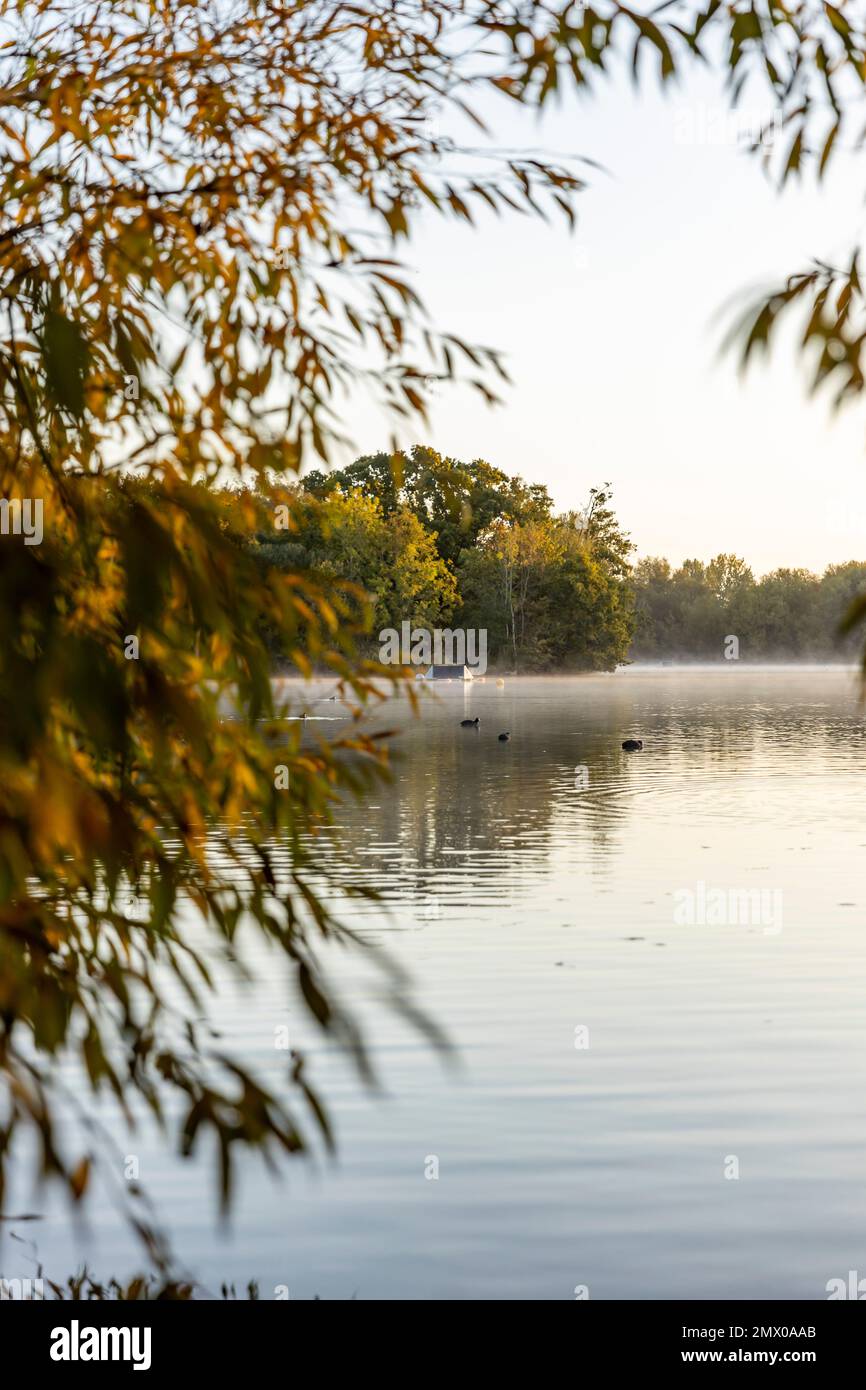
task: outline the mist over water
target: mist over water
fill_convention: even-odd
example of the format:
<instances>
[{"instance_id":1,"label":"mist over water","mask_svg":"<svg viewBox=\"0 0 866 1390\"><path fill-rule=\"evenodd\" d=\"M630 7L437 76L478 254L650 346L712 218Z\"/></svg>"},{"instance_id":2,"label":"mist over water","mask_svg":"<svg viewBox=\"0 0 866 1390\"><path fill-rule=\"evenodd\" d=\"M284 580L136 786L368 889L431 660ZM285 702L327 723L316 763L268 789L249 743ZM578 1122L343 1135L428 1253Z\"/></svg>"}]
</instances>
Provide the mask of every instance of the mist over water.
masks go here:
<instances>
[{"instance_id":1,"label":"mist over water","mask_svg":"<svg viewBox=\"0 0 866 1390\"><path fill-rule=\"evenodd\" d=\"M387 1008L373 963L341 950L323 957L369 1030L383 1093L364 1093L346 1059L311 1029L274 958L247 942L254 984L224 983L213 1020L227 1044L273 1083L285 1074L286 1054L274 1049L275 1028L285 1025L329 1104L339 1143L337 1161L294 1164L279 1183L247 1160L230 1229L216 1227L212 1153L181 1162L148 1127L118 1147L139 1156L141 1174L187 1268L208 1287L257 1278L264 1298L283 1285L293 1298L571 1298L584 1285L592 1298L823 1298L828 1280L866 1269L866 839L864 781L866 734L856 671L837 668L732 668L630 669L613 675L442 685L414 721L404 704L388 704L373 719L380 728L400 727L394 781L367 803L341 809L335 875L379 889L384 902L345 904L342 919L410 971L418 1002L453 1040L458 1066L450 1069L422 1037ZM37 1210L41 1222L4 1224L0 1252L6 1277L31 1275L36 1257L51 1277L67 1274L86 1257L99 1277L129 1273L143 1262L108 1202L92 1205L87 1236L71 1227L66 1210L16 1188L8 1211ZM676 921L677 903L733 892L780 894L778 920ZM620 749L630 735L645 741L638 755ZM334 715L340 707L310 702L310 712ZM479 731L459 724L479 715Z\"/></svg>"}]
</instances>

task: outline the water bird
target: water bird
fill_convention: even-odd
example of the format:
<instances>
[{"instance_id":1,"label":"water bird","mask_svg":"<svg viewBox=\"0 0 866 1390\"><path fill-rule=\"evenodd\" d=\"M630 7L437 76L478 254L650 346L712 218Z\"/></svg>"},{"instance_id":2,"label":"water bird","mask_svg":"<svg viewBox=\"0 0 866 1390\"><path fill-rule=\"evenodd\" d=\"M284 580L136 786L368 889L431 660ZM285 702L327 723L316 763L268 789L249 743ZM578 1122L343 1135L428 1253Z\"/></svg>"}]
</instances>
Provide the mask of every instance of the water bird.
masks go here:
<instances>
[{"instance_id":1,"label":"water bird","mask_svg":"<svg viewBox=\"0 0 866 1390\"><path fill-rule=\"evenodd\" d=\"M480 717L476 717L473 719L465 719L461 721L461 727L480 727Z\"/></svg>"},{"instance_id":2,"label":"water bird","mask_svg":"<svg viewBox=\"0 0 866 1390\"><path fill-rule=\"evenodd\" d=\"M498 741L503 742L510 741L511 737L510 732L503 732L498 735Z\"/></svg>"},{"instance_id":3,"label":"water bird","mask_svg":"<svg viewBox=\"0 0 866 1390\"><path fill-rule=\"evenodd\" d=\"M643 747L643 741L639 739L635 739L629 738L622 742L622 749L626 751L640 751Z\"/></svg>"}]
</instances>

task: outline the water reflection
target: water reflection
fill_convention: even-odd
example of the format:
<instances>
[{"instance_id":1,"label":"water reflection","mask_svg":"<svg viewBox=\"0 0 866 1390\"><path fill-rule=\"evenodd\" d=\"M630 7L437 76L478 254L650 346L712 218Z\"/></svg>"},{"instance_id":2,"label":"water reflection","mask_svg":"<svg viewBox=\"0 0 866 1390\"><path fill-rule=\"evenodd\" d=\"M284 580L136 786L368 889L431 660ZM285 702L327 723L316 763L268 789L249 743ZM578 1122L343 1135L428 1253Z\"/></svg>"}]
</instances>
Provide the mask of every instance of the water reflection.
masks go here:
<instances>
[{"instance_id":1,"label":"water reflection","mask_svg":"<svg viewBox=\"0 0 866 1390\"><path fill-rule=\"evenodd\" d=\"M809 826L819 802L824 817L851 812L852 747L863 746L864 720L856 702L856 675L831 670L812 672L653 674L632 673L575 680L510 680L503 691L488 684L468 691L449 685L426 703L421 721L403 715L403 732L396 743L394 784L370 805L346 805L340 817L340 840L349 855L337 872L346 882L359 878L400 904L446 902L453 906L471 906L482 892L486 905L535 892L538 877L560 856L592 875L627 851L641 863L640 834L667 825L761 827L771 812L777 824ZM645 740L643 753L629 755L620 750L622 735L635 728ZM459 727L466 710L482 717L480 732ZM512 742L502 745L496 738L499 728L512 729ZM391 708L383 722L400 724L399 712Z\"/></svg>"},{"instance_id":2,"label":"water reflection","mask_svg":"<svg viewBox=\"0 0 866 1390\"><path fill-rule=\"evenodd\" d=\"M709 671L624 672L614 676L447 687L417 721L393 704L375 716L381 728L401 725L393 782L370 803L344 805L336 828L321 838L334 879L326 890L336 906L341 882L374 886L384 903L354 902L343 914L366 940L384 943L416 980L419 997L460 1048L461 1074L447 1073L421 1038L381 1006L375 975L352 953L327 962L370 1030L388 1102L365 1096L342 1058L311 1029L274 959L246 943L254 985L221 984L216 1023L263 1077L279 1079L273 1029L285 1024L331 1103L340 1142L338 1166L314 1173L296 1169L281 1186L249 1167L230 1242L215 1234L211 1195L200 1168L178 1162L158 1136L137 1135L142 1174L193 1272L214 1286L224 1278L288 1285L292 1297L570 1299L580 1284L595 1298L699 1297L822 1298L827 1281L866 1266L866 949L864 723L853 671ZM782 894L785 929L769 935L759 922L676 923L676 897L701 887ZM126 1233L97 1213L89 1254L101 1273L125 1273L136 1261ZM40 1226L39 1257L67 1273L83 1252L59 1211ZM628 756L619 745L630 734L644 739L644 752ZM459 727L468 715L481 717L480 732Z\"/></svg>"}]
</instances>

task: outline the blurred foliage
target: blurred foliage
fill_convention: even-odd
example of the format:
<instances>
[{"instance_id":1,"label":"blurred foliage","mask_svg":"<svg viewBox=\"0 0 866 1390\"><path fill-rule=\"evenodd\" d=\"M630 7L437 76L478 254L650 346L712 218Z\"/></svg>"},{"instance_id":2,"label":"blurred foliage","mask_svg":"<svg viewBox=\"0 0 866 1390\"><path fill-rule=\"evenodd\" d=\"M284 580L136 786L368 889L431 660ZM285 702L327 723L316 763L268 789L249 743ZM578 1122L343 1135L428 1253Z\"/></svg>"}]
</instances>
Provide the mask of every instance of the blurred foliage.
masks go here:
<instances>
[{"instance_id":1,"label":"blurred foliage","mask_svg":"<svg viewBox=\"0 0 866 1390\"><path fill-rule=\"evenodd\" d=\"M192 1301L196 1295L195 1285L191 1282L168 1279L159 1279L146 1275L136 1276L124 1283L118 1280L98 1281L85 1269L80 1273L70 1277L62 1284L52 1280L44 1280L46 1301ZM221 1292L224 1299L236 1299L235 1290L226 1288ZM258 1289L251 1284L247 1291L247 1298L258 1299Z\"/></svg>"},{"instance_id":2,"label":"blurred foliage","mask_svg":"<svg viewBox=\"0 0 866 1390\"><path fill-rule=\"evenodd\" d=\"M239 1291L234 1283L222 1283L217 1294L193 1281L159 1278L144 1274L138 1275L124 1282L114 1279L99 1281L85 1268L62 1283L44 1278L45 1301L189 1301L218 1299L222 1301L261 1301L261 1290L258 1281L251 1280ZM320 1301L319 1296L314 1294L312 1301Z\"/></svg>"},{"instance_id":3,"label":"blurred foliage","mask_svg":"<svg viewBox=\"0 0 866 1390\"><path fill-rule=\"evenodd\" d=\"M860 595L866 590L866 563L852 562L829 566L821 578L803 569L779 569L756 581L750 568L737 556L721 554L705 565L697 560L687 560L675 571L665 559L645 558L636 563L633 575L637 621L631 656L639 661L672 658L691 660L722 660L726 636L738 637L740 660L855 660L860 646L850 630Z\"/></svg>"},{"instance_id":4,"label":"blurred foliage","mask_svg":"<svg viewBox=\"0 0 866 1390\"><path fill-rule=\"evenodd\" d=\"M354 546L369 547L383 568L415 547L415 560L395 580L426 604L450 601L450 581L408 512L396 522L407 544L386 549L382 515L370 503L352 535L346 502L326 504L315 524L347 545L341 564L274 564L250 538L275 526L282 488L311 452L326 460L346 386L364 384L395 418L423 415L427 381L468 380L488 400L503 371L495 353L433 330L395 252L421 206L469 222L477 209L572 214L581 182L571 165L457 144L436 134L432 122L451 111L469 124L472 93L509 87L530 108L547 96L534 83L536 42L559 44L557 15L529 6L398 0L394 5L174 0L0 0L0 495L7 502L39 501L45 513L41 545L6 527L0 545L0 1196L20 1130L36 1139L37 1177L60 1179L75 1205L91 1190L97 1161L157 1261L166 1252L77 1087L60 1095L61 1057L76 1056L94 1091L109 1091L131 1124L145 1105L188 1155L207 1139L218 1155L222 1204L230 1202L235 1150L252 1147L274 1157L305 1151L313 1129L331 1143L327 1117L294 1054L278 1094L264 1087L199 1023L213 988L213 955L240 971L239 930L252 923L293 968L300 999L321 1028L351 1048L365 1077L371 1069L356 1028L323 978L315 943L343 934L306 874L327 868L316 841L341 796L359 794L387 771L386 743L363 722L376 677L401 678L364 660L357 645L375 616L366 595L346 578ZM269 632L294 673L329 669L350 715L338 737L300 737L300 725L277 719ZM482 23L495 52L454 41L470 22ZM402 977L385 977L395 1005L418 1020ZM245 482L257 495L227 499L222 485ZM275 786L275 762L289 767L288 786Z\"/></svg>"},{"instance_id":5,"label":"blurred foliage","mask_svg":"<svg viewBox=\"0 0 866 1390\"><path fill-rule=\"evenodd\" d=\"M212 1299L214 1294L191 1281L139 1274L123 1283L115 1278L104 1281L96 1279L86 1266L61 1283L46 1277L40 1265L35 1280L31 1280L28 1287L32 1296L21 1301L190 1301L203 1298ZM224 1301L236 1301L241 1297L248 1301L260 1301L260 1290L257 1281L250 1281L240 1295L235 1285L222 1283L218 1297Z\"/></svg>"}]
</instances>

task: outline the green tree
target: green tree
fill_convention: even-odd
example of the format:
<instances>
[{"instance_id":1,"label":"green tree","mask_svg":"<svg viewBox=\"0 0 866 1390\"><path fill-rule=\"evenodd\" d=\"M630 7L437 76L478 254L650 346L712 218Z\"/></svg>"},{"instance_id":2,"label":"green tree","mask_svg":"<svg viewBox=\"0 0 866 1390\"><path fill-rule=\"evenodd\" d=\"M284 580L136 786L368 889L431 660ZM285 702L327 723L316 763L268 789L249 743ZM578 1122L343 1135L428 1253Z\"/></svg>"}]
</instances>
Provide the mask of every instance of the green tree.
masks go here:
<instances>
[{"instance_id":1,"label":"green tree","mask_svg":"<svg viewBox=\"0 0 866 1390\"><path fill-rule=\"evenodd\" d=\"M676 618L672 601L672 576L670 563L665 559L657 557L643 557L634 566L632 577L635 612L635 632L631 653L634 659L647 659L657 657L674 649L677 639Z\"/></svg>"},{"instance_id":2,"label":"green tree","mask_svg":"<svg viewBox=\"0 0 866 1390\"><path fill-rule=\"evenodd\" d=\"M473 546L479 535L499 520L530 522L542 520L551 514L552 503L544 485L525 483L521 477L511 477L481 459L466 463L442 456L428 447L417 445L409 451L361 457L346 468L328 473L316 470L304 477L304 488L318 497L327 497L332 490L359 491L378 500L385 516L407 506L427 529L434 533L440 556L453 568L463 547Z\"/></svg>"},{"instance_id":3,"label":"green tree","mask_svg":"<svg viewBox=\"0 0 866 1390\"><path fill-rule=\"evenodd\" d=\"M854 561L828 567L821 579L803 569L779 569L756 582L751 569L738 557L722 554L705 565L698 561L687 561L674 573L666 559L641 559L633 571L637 627L631 653L634 659L656 659L664 657L721 659L724 637L733 634L739 638L739 657L746 660L775 659L852 659L858 638L850 631L851 613L856 614L866 583L866 564Z\"/></svg>"},{"instance_id":4,"label":"green tree","mask_svg":"<svg viewBox=\"0 0 866 1390\"><path fill-rule=\"evenodd\" d=\"M587 512L523 523L497 522L479 537L476 547L462 553L458 575L463 604L461 619L465 626L487 627L489 652L515 670L573 669L578 670L612 669L626 659L633 626L632 590L627 581L627 556L630 545L606 504L598 518L598 530L593 531L592 495Z\"/></svg>"},{"instance_id":5,"label":"green tree","mask_svg":"<svg viewBox=\"0 0 866 1390\"><path fill-rule=\"evenodd\" d=\"M743 559L732 554L720 554L710 561L706 568L706 577L708 585L720 603L727 607L737 596L750 589L754 584L754 577L752 571Z\"/></svg>"},{"instance_id":6,"label":"green tree","mask_svg":"<svg viewBox=\"0 0 866 1390\"><path fill-rule=\"evenodd\" d=\"M425 529L410 508L403 504L386 517L378 500L357 490L347 494L337 490L312 506L306 504L300 535L306 546L309 564L317 571L350 581L364 590L371 600L373 633L406 620L422 626L435 626L450 619L457 595L454 577L437 552L435 534Z\"/></svg>"},{"instance_id":7,"label":"green tree","mask_svg":"<svg viewBox=\"0 0 866 1390\"><path fill-rule=\"evenodd\" d=\"M563 669L612 671L627 659L634 626L633 591L616 569L612 572L605 549L601 554L568 528L562 527L565 532L561 556L549 580L549 607L552 632L552 655L556 666Z\"/></svg>"},{"instance_id":8,"label":"green tree","mask_svg":"<svg viewBox=\"0 0 866 1390\"><path fill-rule=\"evenodd\" d=\"M674 572L666 560L652 558L640 560L633 571L636 613L636 632L631 655L637 659L672 657L688 660L713 660L723 657L726 636L734 634L744 643L751 628L749 605L755 581L745 562L735 556L721 554L707 564L695 559L687 560Z\"/></svg>"},{"instance_id":9,"label":"green tree","mask_svg":"<svg viewBox=\"0 0 866 1390\"><path fill-rule=\"evenodd\" d=\"M819 611L817 626L821 639L817 654L837 660L841 657L853 658L858 648L859 638L856 629L862 597L866 591L866 563L850 561L828 567L821 579L818 597Z\"/></svg>"},{"instance_id":10,"label":"green tree","mask_svg":"<svg viewBox=\"0 0 866 1390\"><path fill-rule=\"evenodd\" d=\"M763 577L758 585L756 620L756 647L761 654L778 657L798 657L815 651L826 637L819 627L819 611L818 604L819 582L816 576L804 569L789 569L781 568Z\"/></svg>"}]
</instances>

